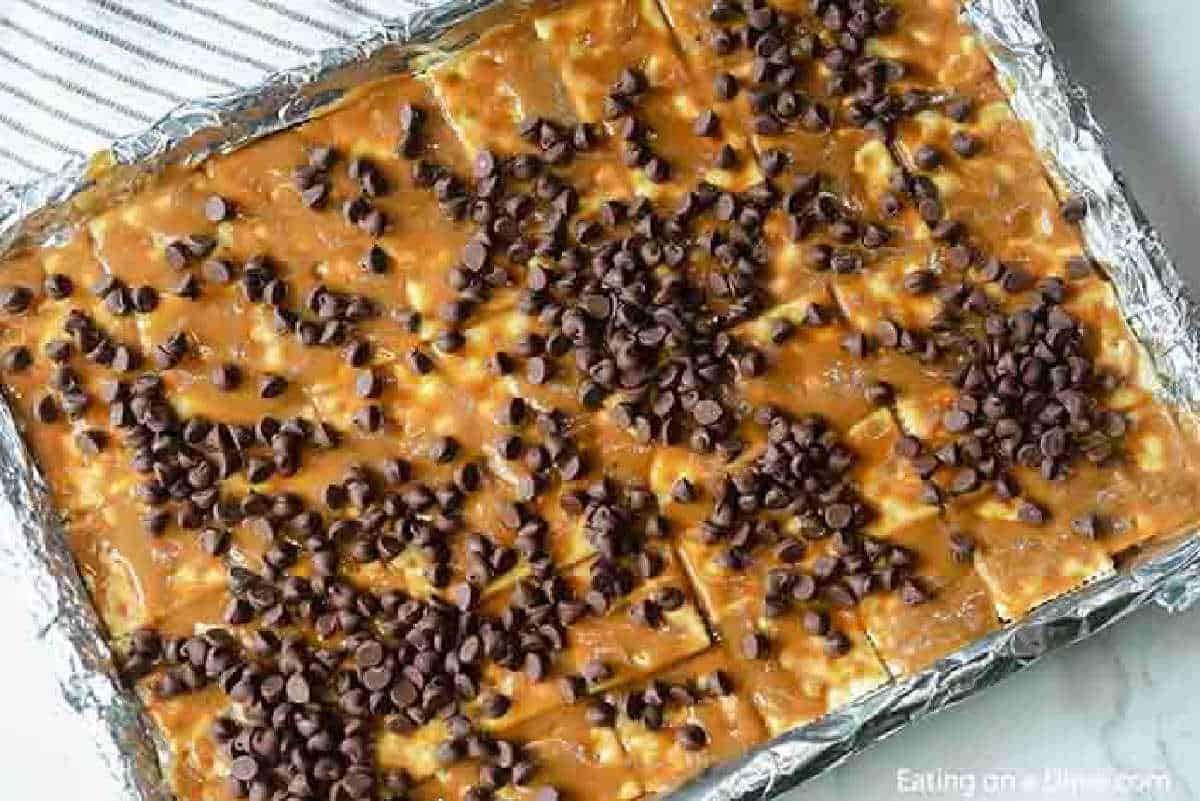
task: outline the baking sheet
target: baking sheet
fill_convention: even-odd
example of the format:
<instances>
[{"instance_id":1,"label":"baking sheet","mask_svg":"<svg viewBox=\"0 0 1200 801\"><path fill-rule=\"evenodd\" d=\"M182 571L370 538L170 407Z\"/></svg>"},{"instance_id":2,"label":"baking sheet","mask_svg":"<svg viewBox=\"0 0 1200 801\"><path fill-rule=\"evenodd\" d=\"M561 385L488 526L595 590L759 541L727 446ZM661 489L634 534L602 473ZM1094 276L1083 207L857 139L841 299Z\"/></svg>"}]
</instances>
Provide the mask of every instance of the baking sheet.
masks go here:
<instances>
[{"instance_id":1,"label":"baking sheet","mask_svg":"<svg viewBox=\"0 0 1200 801\"><path fill-rule=\"evenodd\" d=\"M190 164L309 118L365 79L421 66L463 46L511 8L488 0L455 1L427 7L407 7L405 14L353 43L324 52L310 64L273 75L260 86L183 105L146 132L116 141L109 152L42 181L0 191L0 250L59 240L74 224L136 190L167 164ZM1068 81L1042 29L1034 0L967 0L963 9L991 54L1018 116L1028 122L1051 167L1069 191L1087 195L1090 212L1083 229L1091 250L1111 274L1132 329L1145 346L1162 381L1165 399L1178 407L1185 425L1194 425L1200 405L1200 340L1196 310L1161 244L1110 162L1108 144L1089 110L1084 93ZM1172 611L1187 609L1200 597L1200 539L1188 534L1142 552L1112 575L1041 607L1025 619L970 645L917 675L886 686L815 723L789 733L736 762L719 767L671 796L680 801L769 798L813 777L911 722L969 697L1050 652L1087 637L1143 606L1154 602ZM7 571L22 582L42 645L53 652L66 698L91 728L112 782L95 795L155 801L170 797L158 770L154 740L136 699L116 679L111 656L48 499L48 491L24 447L9 409L0 407L0 555Z\"/></svg>"}]
</instances>

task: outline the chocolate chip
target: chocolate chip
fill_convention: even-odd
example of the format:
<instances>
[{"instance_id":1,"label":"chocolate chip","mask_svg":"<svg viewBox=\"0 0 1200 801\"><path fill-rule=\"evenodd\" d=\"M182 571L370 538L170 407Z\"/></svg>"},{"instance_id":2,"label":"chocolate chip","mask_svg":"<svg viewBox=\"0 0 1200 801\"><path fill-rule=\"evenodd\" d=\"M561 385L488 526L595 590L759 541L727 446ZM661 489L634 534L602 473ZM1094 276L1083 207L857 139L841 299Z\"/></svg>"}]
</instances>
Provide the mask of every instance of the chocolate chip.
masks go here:
<instances>
[{"instance_id":1,"label":"chocolate chip","mask_svg":"<svg viewBox=\"0 0 1200 801\"><path fill-rule=\"evenodd\" d=\"M607 680L612 677L613 673L612 669L600 660L591 660L584 664L581 672L585 680L593 685Z\"/></svg>"},{"instance_id":2,"label":"chocolate chip","mask_svg":"<svg viewBox=\"0 0 1200 801\"><path fill-rule=\"evenodd\" d=\"M805 632L814 635L823 635L829 631L830 623L828 613L821 610L809 609L804 612L801 619L801 624Z\"/></svg>"},{"instance_id":3,"label":"chocolate chip","mask_svg":"<svg viewBox=\"0 0 1200 801\"><path fill-rule=\"evenodd\" d=\"M695 404L692 409L692 414L698 424L705 426L712 425L716 423L723 417L724 411L718 402L711 400L702 400Z\"/></svg>"},{"instance_id":4,"label":"chocolate chip","mask_svg":"<svg viewBox=\"0 0 1200 801\"><path fill-rule=\"evenodd\" d=\"M190 255L182 241L175 241L167 244L164 248L164 257L170 267L177 270L183 269L187 265Z\"/></svg>"},{"instance_id":5,"label":"chocolate chip","mask_svg":"<svg viewBox=\"0 0 1200 801\"><path fill-rule=\"evenodd\" d=\"M816 583L812 576L805 574L798 574L790 578L790 593L792 600L803 602L815 598L817 588ZM786 603L786 595L781 597Z\"/></svg>"},{"instance_id":6,"label":"chocolate chip","mask_svg":"<svg viewBox=\"0 0 1200 801\"><path fill-rule=\"evenodd\" d=\"M870 344L864 335L858 332L854 332L845 336L842 340L841 344L846 351L857 358L861 358L869 352L870 348Z\"/></svg>"},{"instance_id":7,"label":"chocolate chip","mask_svg":"<svg viewBox=\"0 0 1200 801\"><path fill-rule=\"evenodd\" d=\"M801 118L801 126L806 130L813 133L824 132L830 128L832 119L829 110L823 105L819 103L812 103L804 112Z\"/></svg>"},{"instance_id":8,"label":"chocolate chip","mask_svg":"<svg viewBox=\"0 0 1200 801\"><path fill-rule=\"evenodd\" d=\"M230 764L230 775L239 781L248 782L256 778L260 769L258 762L251 756L245 754L234 759Z\"/></svg>"},{"instance_id":9,"label":"chocolate chip","mask_svg":"<svg viewBox=\"0 0 1200 801\"><path fill-rule=\"evenodd\" d=\"M59 412L58 407L53 397L49 395L41 395L35 402L33 406L33 412L35 419L44 424L54 422L58 417Z\"/></svg>"},{"instance_id":10,"label":"chocolate chip","mask_svg":"<svg viewBox=\"0 0 1200 801\"><path fill-rule=\"evenodd\" d=\"M959 531L951 534L949 538L950 550L955 561L963 563L968 563L972 561L976 548L975 539L968 533Z\"/></svg>"},{"instance_id":11,"label":"chocolate chip","mask_svg":"<svg viewBox=\"0 0 1200 801\"><path fill-rule=\"evenodd\" d=\"M315 169L323 171L330 169L337 160L337 153L332 147L323 145L313 146L308 152L307 159L308 164Z\"/></svg>"},{"instance_id":12,"label":"chocolate chip","mask_svg":"<svg viewBox=\"0 0 1200 801\"><path fill-rule=\"evenodd\" d=\"M825 509L823 514L826 525L833 529L838 530L844 529L849 526L853 518L853 511L848 504L838 503L830 506Z\"/></svg>"},{"instance_id":13,"label":"chocolate chip","mask_svg":"<svg viewBox=\"0 0 1200 801\"><path fill-rule=\"evenodd\" d=\"M717 98L724 101L730 100L738 93L738 83L735 77L729 73L720 73L714 80L714 92Z\"/></svg>"},{"instance_id":14,"label":"chocolate chip","mask_svg":"<svg viewBox=\"0 0 1200 801\"><path fill-rule=\"evenodd\" d=\"M1035 525L1039 525L1045 522L1047 517L1045 511L1035 503L1027 500L1024 500L1019 503L1017 511L1018 517L1021 521Z\"/></svg>"},{"instance_id":15,"label":"chocolate chip","mask_svg":"<svg viewBox=\"0 0 1200 801\"><path fill-rule=\"evenodd\" d=\"M978 153L980 148L978 140L970 134L963 132L955 132L951 138L951 145L953 150L960 156L964 158L970 158L974 156Z\"/></svg>"},{"instance_id":16,"label":"chocolate chip","mask_svg":"<svg viewBox=\"0 0 1200 801\"><path fill-rule=\"evenodd\" d=\"M1072 195L1062 202L1060 209L1060 213L1064 221L1071 223L1079 223L1086 217L1088 209L1088 204L1086 198L1080 195Z\"/></svg>"},{"instance_id":17,"label":"chocolate chip","mask_svg":"<svg viewBox=\"0 0 1200 801\"><path fill-rule=\"evenodd\" d=\"M647 89L647 83L645 76L639 69L631 67L624 67L621 72L613 88L614 94L625 96L640 94Z\"/></svg>"},{"instance_id":18,"label":"chocolate chip","mask_svg":"<svg viewBox=\"0 0 1200 801\"><path fill-rule=\"evenodd\" d=\"M765 634L758 632L752 632L747 634L742 638L741 645L741 652L746 659L757 660L765 659L769 652L769 642Z\"/></svg>"},{"instance_id":19,"label":"chocolate chip","mask_svg":"<svg viewBox=\"0 0 1200 801\"><path fill-rule=\"evenodd\" d=\"M659 157L653 156L647 161L644 167L644 173L651 182L656 183L663 183L669 179L671 175L671 168L667 161Z\"/></svg>"},{"instance_id":20,"label":"chocolate chip","mask_svg":"<svg viewBox=\"0 0 1200 801\"><path fill-rule=\"evenodd\" d=\"M33 299L33 292L27 287L17 285L0 288L0 308L11 314L17 314L27 310Z\"/></svg>"},{"instance_id":21,"label":"chocolate chip","mask_svg":"<svg viewBox=\"0 0 1200 801\"><path fill-rule=\"evenodd\" d=\"M211 556L218 556L224 553L228 549L230 542L229 532L223 529L211 528L206 528L201 533L199 539L202 549Z\"/></svg>"},{"instance_id":22,"label":"chocolate chip","mask_svg":"<svg viewBox=\"0 0 1200 801\"><path fill-rule=\"evenodd\" d=\"M755 133L764 136L773 136L781 133L784 127L782 122L773 114L768 113L755 115L751 121L751 126Z\"/></svg>"},{"instance_id":23,"label":"chocolate chip","mask_svg":"<svg viewBox=\"0 0 1200 801\"><path fill-rule=\"evenodd\" d=\"M186 250L189 257L195 259L201 259L205 258L215 249L217 242L215 237L203 234L192 234L183 238L181 242Z\"/></svg>"},{"instance_id":24,"label":"chocolate chip","mask_svg":"<svg viewBox=\"0 0 1200 801\"><path fill-rule=\"evenodd\" d=\"M526 414L527 405L524 399L519 396L515 396L502 403L496 413L496 420L500 425L509 426L519 426L524 422Z\"/></svg>"},{"instance_id":25,"label":"chocolate chip","mask_svg":"<svg viewBox=\"0 0 1200 801\"><path fill-rule=\"evenodd\" d=\"M686 477L680 477L672 484L671 493L672 499L680 503L689 503L695 500L696 494L693 485Z\"/></svg>"},{"instance_id":26,"label":"chocolate chip","mask_svg":"<svg viewBox=\"0 0 1200 801\"><path fill-rule=\"evenodd\" d=\"M695 120L693 124L693 131L697 136L704 137L712 137L716 135L719 129L719 119L715 112L709 109L702 112Z\"/></svg>"},{"instance_id":27,"label":"chocolate chip","mask_svg":"<svg viewBox=\"0 0 1200 801\"><path fill-rule=\"evenodd\" d=\"M1088 513L1074 518L1071 522L1071 527L1073 532L1088 539L1096 539L1100 531L1100 521L1098 515L1092 513Z\"/></svg>"},{"instance_id":28,"label":"chocolate chip","mask_svg":"<svg viewBox=\"0 0 1200 801\"><path fill-rule=\"evenodd\" d=\"M959 95L949 98L944 105L944 110L947 116L956 122L963 123L969 119L973 110L973 102L971 98Z\"/></svg>"},{"instance_id":29,"label":"chocolate chip","mask_svg":"<svg viewBox=\"0 0 1200 801\"><path fill-rule=\"evenodd\" d=\"M971 417L960 409L953 409L942 415L942 424L945 429L953 433L960 433L968 429L971 424Z\"/></svg>"},{"instance_id":30,"label":"chocolate chip","mask_svg":"<svg viewBox=\"0 0 1200 801\"><path fill-rule=\"evenodd\" d=\"M763 151L759 161L762 171L769 177L777 177L786 169L789 159L786 152L777 148L768 148Z\"/></svg>"},{"instance_id":31,"label":"chocolate chip","mask_svg":"<svg viewBox=\"0 0 1200 801\"><path fill-rule=\"evenodd\" d=\"M849 651L851 647L851 643L848 637L842 632L834 631L826 635L823 642L823 650L825 654L831 658L837 658L846 655Z\"/></svg>"},{"instance_id":32,"label":"chocolate chip","mask_svg":"<svg viewBox=\"0 0 1200 801\"><path fill-rule=\"evenodd\" d=\"M903 602L910 605L918 605L926 602L929 598L928 594L921 585L918 580L912 578L908 578L903 580L900 586L900 597Z\"/></svg>"},{"instance_id":33,"label":"chocolate chip","mask_svg":"<svg viewBox=\"0 0 1200 801\"><path fill-rule=\"evenodd\" d=\"M383 416L382 411L377 404L368 404L353 414L353 420L356 426L365 433L373 433L378 431L382 427L383 421Z\"/></svg>"},{"instance_id":34,"label":"chocolate chip","mask_svg":"<svg viewBox=\"0 0 1200 801\"><path fill-rule=\"evenodd\" d=\"M131 300L135 310L140 313L149 313L153 311L157 308L159 301L158 292L151 286L146 285L137 288L133 291Z\"/></svg>"},{"instance_id":35,"label":"chocolate chip","mask_svg":"<svg viewBox=\"0 0 1200 801\"><path fill-rule=\"evenodd\" d=\"M577 676L567 676L560 679L558 684L561 696L566 703L571 704L575 703L585 696L586 692L586 688L583 679Z\"/></svg>"},{"instance_id":36,"label":"chocolate chip","mask_svg":"<svg viewBox=\"0 0 1200 801\"><path fill-rule=\"evenodd\" d=\"M9 348L4 352L2 362L2 367L5 372L14 374L23 372L29 368L33 361L32 355L28 348L22 345L17 345Z\"/></svg>"},{"instance_id":37,"label":"chocolate chip","mask_svg":"<svg viewBox=\"0 0 1200 801\"><path fill-rule=\"evenodd\" d=\"M387 226L387 221L383 212L377 208L371 207L364 210L363 214L357 223L359 228L370 236L377 237L381 236L384 232Z\"/></svg>"},{"instance_id":38,"label":"chocolate chip","mask_svg":"<svg viewBox=\"0 0 1200 801\"><path fill-rule=\"evenodd\" d=\"M614 707L605 701L596 701L589 705L585 715L587 722L592 726L597 727L608 728L614 725L616 718L616 711Z\"/></svg>"},{"instance_id":39,"label":"chocolate chip","mask_svg":"<svg viewBox=\"0 0 1200 801\"><path fill-rule=\"evenodd\" d=\"M465 339L462 333L456 330L448 330L439 334L435 340L435 346L441 353L454 353L462 349L465 343Z\"/></svg>"},{"instance_id":40,"label":"chocolate chip","mask_svg":"<svg viewBox=\"0 0 1200 801\"><path fill-rule=\"evenodd\" d=\"M410 369L415 373L419 375L424 375L430 373L434 368L434 363L431 357L423 351L417 348L412 348L407 355L407 359Z\"/></svg>"},{"instance_id":41,"label":"chocolate chip","mask_svg":"<svg viewBox=\"0 0 1200 801\"><path fill-rule=\"evenodd\" d=\"M44 348L45 354L50 360L61 363L68 361L72 356L74 352L74 347L69 340L61 339L55 339L47 342ZM28 366L30 362L29 354L27 349L22 349L25 359L24 365L21 369Z\"/></svg>"},{"instance_id":42,"label":"chocolate chip","mask_svg":"<svg viewBox=\"0 0 1200 801\"><path fill-rule=\"evenodd\" d=\"M107 437L105 433L99 430L93 429L85 429L76 433L75 437L76 445L83 454L87 456L95 456L105 449L107 442Z\"/></svg>"},{"instance_id":43,"label":"chocolate chip","mask_svg":"<svg viewBox=\"0 0 1200 801\"><path fill-rule=\"evenodd\" d=\"M300 196L301 202L306 208L313 209L317 209L324 206L329 196L329 185L322 181L316 181L301 190Z\"/></svg>"},{"instance_id":44,"label":"chocolate chip","mask_svg":"<svg viewBox=\"0 0 1200 801\"><path fill-rule=\"evenodd\" d=\"M211 381L216 388L222 391L230 391L237 388L241 381L241 372L237 365L227 363L213 368L211 375Z\"/></svg>"},{"instance_id":45,"label":"chocolate chip","mask_svg":"<svg viewBox=\"0 0 1200 801\"><path fill-rule=\"evenodd\" d=\"M529 359L526 364L525 374L530 383L537 385L544 384L549 378L551 371L551 367L549 361L543 357L538 356Z\"/></svg>"},{"instance_id":46,"label":"chocolate chip","mask_svg":"<svg viewBox=\"0 0 1200 801\"><path fill-rule=\"evenodd\" d=\"M892 348L898 347L900 343L902 332L900 328L894 322L887 320L881 320L876 325L876 337L880 344L885 347Z\"/></svg>"},{"instance_id":47,"label":"chocolate chip","mask_svg":"<svg viewBox=\"0 0 1200 801\"><path fill-rule=\"evenodd\" d=\"M936 198L924 198L918 201L917 209L920 216L927 224L933 225L941 220L943 213L942 205Z\"/></svg>"},{"instance_id":48,"label":"chocolate chip","mask_svg":"<svg viewBox=\"0 0 1200 801\"><path fill-rule=\"evenodd\" d=\"M231 210L230 205L223 197L216 195L212 195L207 198L204 203L203 210L205 218L211 222L220 222L225 220L230 216Z\"/></svg>"},{"instance_id":49,"label":"chocolate chip","mask_svg":"<svg viewBox=\"0 0 1200 801\"><path fill-rule=\"evenodd\" d=\"M480 704L480 708L484 716L491 719L503 717L507 713L511 706L511 700L506 696L500 693L490 693L483 698Z\"/></svg>"},{"instance_id":50,"label":"chocolate chip","mask_svg":"<svg viewBox=\"0 0 1200 801\"><path fill-rule=\"evenodd\" d=\"M951 492L958 494L964 494L972 492L980 486L980 481L978 473L974 468L968 467L963 467L954 473L951 481L950 488Z\"/></svg>"},{"instance_id":51,"label":"chocolate chip","mask_svg":"<svg viewBox=\"0 0 1200 801\"><path fill-rule=\"evenodd\" d=\"M387 271L390 260L388 253L378 245L372 245L367 252L361 259L360 264L364 271L377 275L385 273Z\"/></svg>"},{"instance_id":52,"label":"chocolate chip","mask_svg":"<svg viewBox=\"0 0 1200 801\"><path fill-rule=\"evenodd\" d=\"M285 687L286 696L289 701L296 704L308 704L311 698L311 687L302 673L295 673L287 679Z\"/></svg>"},{"instance_id":53,"label":"chocolate chip","mask_svg":"<svg viewBox=\"0 0 1200 801\"><path fill-rule=\"evenodd\" d=\"M694 751L701 750L707 745L708 737L704 729L700 725L688 723L680 726L676 730L676 741L685 751Z\"/></svg>"},{"instance_id":54,"label":"chocolate chip","mask_svg":"<svg viewBox=\"0 0 1200 801\"><path fill-rule=\"evenodd\" d=\"M922 145L916 149L913 155L914 162L918 168L927 171L935 169L941 165L942 161L941 154L936 147L929 145Z\"/></svg>"},{"instance_id":55,"label":"chocolate chip","mask_svg":"<svg viewBox=\"0 0 1200 801\"><path fill-rule=\"evenodd\" d=\"M268 399L277 397L281 395L286 391L287 385L287 381L282 377L275 375L265 375L258 380L258 393L261 398Z\"/></svg>"},{"instance_id":56,"label":"chocolate chip","mask_svg":"<svg viewBox=\"0 0 1200 801\"><path fill-rule=\"evenodd\" d=\"M360 397L365 398L378 398L382 393L382 381L372 369L359 370L355 379L355 394Z\"/></svg>"},{"instance_id":57,"label":"chocolate chip","mask_svg":"<svg viewBox=\"0 0 1200 801\"><path fill-rule=\"evenodd\" d=\"M459 450L459 445L457 440L451 436L441 436L434 439L430 446L430 458L439 463L448 463L453 461L457 457Z\"/></svg>"},{"instance_id":58,"label":"chocolate chip","mask_svg":"<svg viewBox=\"0 0 1200 801\"><path fill-rule=\"evenodd\" d=\"M73 293L74 287L74 283L70 277L59 273L51 273L46 276L43 286L44 291L48 297L54 300L59 300L67 298Z\"/></svg>"},{"instance_id":59,"label":"chocolate chip","mask_svg":"<svg viewBox=\"0 0 1200 801\"><path fill-rule=\"evenodd\" d=\"M231 281L233 276L232 267L227 261L216 259L208 259L201 266L201 272L205 280L215 283L227 283Z\"/></svg>"},{"instance_id":60,"label":"chocolate chip","mask_svg":"<svg viewBox=\"0 0 1200 801\"><path fill-rule=\"evenodd\" d=\"M671 586L660 589L656 596L656 601L661 608L666 611L674 611L680 609L686 602L686 597L683 591L677 587Z\"/></svg>"},{"instance_id":61,"label":"chocolate chip","mask_svg":"<svg viewBox=\"0 0 1200 801\"><path fill-rule=\"evenodd\" d=\"M726 143L719 148L714 160L714 166L719 169L727 170L735 168L739 161L737 151L730 145Z\"/></svg>"},{"instance_id":62,"label":"chocolate chip","mask_svg":"<svg viewBox=\"0 0 1200 801\"><path fill-rule=\"evenodd\" d=\"M718 669L710 673L700 676L697 681L698 688L709 695L720 696L730 695L734 689L733 681L730 675L724 670Z\"/></svg>"}]
</instances>

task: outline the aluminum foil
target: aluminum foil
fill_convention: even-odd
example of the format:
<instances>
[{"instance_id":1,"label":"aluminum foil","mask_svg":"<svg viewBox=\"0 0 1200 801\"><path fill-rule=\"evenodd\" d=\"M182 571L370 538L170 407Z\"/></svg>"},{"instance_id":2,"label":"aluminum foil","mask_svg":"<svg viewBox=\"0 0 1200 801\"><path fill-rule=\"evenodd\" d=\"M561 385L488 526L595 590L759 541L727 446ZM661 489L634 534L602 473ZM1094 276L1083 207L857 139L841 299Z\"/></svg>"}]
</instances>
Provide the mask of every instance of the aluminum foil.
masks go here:
<instances>
[{"instance_id":1,"label":"aluminum foil","mask_svg":"<svg viewBox=\"0 0 1200 801\"><path fill-rule=\"evenodd\" d=\"M59 174L23 187L0 186L0 252L62 238L91 213L121 200L168 165L194 163L302 121L338 100L361 81L425 65L461 47L512 9L493 0L451 0L434 4L404 6L402 15L349 45L326 51L310 64L273 75L257 87L182 105L144 133L119 140L97 158L70 164ZM1109 270L1130 325L1150 356L1162 382L1164 399L1177 406L1184 427L1200 426L1200 316L1163 247L1111 162L1109 147L1088 106L1085 93L1067 79L1040 24L1035 0L964 0L964 13L988 49L1019 117L1028 123L1051 173L1066 191L1086 195L1091 209L1083 229L1092 253ZM1038 608L1028 617L966 647L919 674L884 687L814 723L777 738L743 758L717 768L670 796L675 801L742 801L771 798L819 774L915 720L952 705L1014 673L1052 651L1088 637L1143 606L1153 603L1176 612L1200 600L1200 537L1190 531L1141 551L1116 573ZM94 731L96 746L109 769L111 787L95 788L96 798L160 801L171 797L162 781L154 735L135 696L121 687L97 617L70 554L41 476L25 448L10 410L0 403L0 560L25 591L41 645L54 655L65 698Z\"/></svg>"}]
</instances>

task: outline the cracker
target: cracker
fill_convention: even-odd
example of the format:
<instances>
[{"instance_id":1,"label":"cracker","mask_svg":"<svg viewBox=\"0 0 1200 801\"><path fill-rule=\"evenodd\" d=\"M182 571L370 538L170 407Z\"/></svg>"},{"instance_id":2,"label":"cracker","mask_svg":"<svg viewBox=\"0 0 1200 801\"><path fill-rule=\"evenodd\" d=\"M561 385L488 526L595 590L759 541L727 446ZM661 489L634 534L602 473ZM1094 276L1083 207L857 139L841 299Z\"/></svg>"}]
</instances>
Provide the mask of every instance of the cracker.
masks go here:
<instances>
[{"instance_id":1,"label":"cracker","mask_svg":"<svg viewBox=\"0 0 1200 801\"><path fill-rule=\"evenodd\" d=\"M887 542L908 549L915 557L917 580L928 598L920 603L908 603L896 594L872 594L862 600L858 613L868 635L891 674L898 677L919 671L998 628L999 620L986 584L971 565L969 556L960 562L952 556L951 537L960 533L940 516L929 516L881 535Z\"/></svg>"},{"instance_id":2,"label":"cracker","mask_svg":"<svg viewBox=\"0 0 1200 801\"><path fill-rule=\"evenodd\" d=\"M506 733L521 722L564 703L556 679L580 674L587 662L600 661L609 669L609 678L587 686L588 692L594 693L649 674L706 648L710 641L704 622L691 598L687 580L677 560L669 549L659 549L664 561L664 570L652 579L643 582L628 596L619 600L602 616L588 615L570 628L564 650L554 655L549 678L534 682L524 673L490 663L484 670L485 681L513 701L509 713L486 722L489 729ZM664 610L662 624L651 630L637 623L629 616L632 606L643 599L653 598L667 586L685 592L685 603L676 610ZM588 590L591 562L578 565L566 571L564 577L579 599ZM500 610L507 599L499 596L489 602L490 608Z\"/></svg>"},{"instance_id":3,"label":"cracker","mask_svg":"<svg viewBox=\"0 0 1200 801\"><path fill-rule=\"evenodd\" d=\"M661 727L652 729L642 722L631 718L623 709L617 720L617 734L647 793L663 793L675 788L713 766L734 758L767 739L767 732L749 698L751 687L740 682L739 664L720 647L715 647L654 677L655 681L671 686L683 685L692 689L693 698L685 703L670 699L665 708ZM723 672L733 683L732 690L724 695L696 687L718 671ZM703 733L703 746L693 749L682 744L679 729L684 726L697 726ZM644 692L644 685L637 684L625 691L631 693Z\"/></svg>"},{"instance_id":4,"label":"cracker","mask_svg":"<svg viewBox=\"0 0 1200 801\"><path fill-rule=\"evenodd\" d=\"M697 596L729 654L740 663L738 675L772 737L815 719L886 682L889 676L872 649L855 611L831 607L823 601L812 601L773 618L764 613L761 598L768 571L780 565L773 551L756 552L747 569L736 572L721 566L716 559L721 546L707 545L688 535L679 543L680 555L696 588ZM848 654L834 657L825 652L822 637L806 633L800 626L800 611L812 608L828 613L833 628L846 636L850 644ZM768 652L762 660L746 660L740 650L747 636L758 633L768 640ZM810 563L822 549L811 546L805 563Z\"/></svg>"},{"instance_id":5,"label":"cracker","mask_svg":"<svg viewBox=\"0 0 1200 801\"><path fill-rule=\"evenodd\" d=\"M1113 564L1100 544L1074 533L1068 521L1052 518L1046 523L1037 525L1024 522L1018 517L1019 501L1001 501L995 498L978 500L969 498L951 503L948 508L950 524L975 537L979 545L975 560L975 568L986 584L999 616L1006 621L1019 619L1035 607L1112 572Z\"/></svg>"},{"instance_id":6,"label":"cracker","mask_svg":"<svg viewBox=\"0 0 1200 801\"><path fill-rule=\"evenodd\" d=\"M678 54L666 21L654 0L605 0L562 7L534 18L536 35L544 42L581 120L595 123L605 119L605 98L623 68L636 66L644 75L650 87L637 104L638 113L652 132L649 142L654 152L670 162L670 177L664 182L651 181L642 170L631 170L628 175L636 193L655 199L673 199L701 179L721 187L738 190L762 180L753 159L743 158L733 170L714 167L717 152L724 143L745 154L748 149L738 127L726 125L716 138L700 138L691 133L694 120L707 106L704 95L694 87L692 76Z\"/></svg>"}]
</instances>

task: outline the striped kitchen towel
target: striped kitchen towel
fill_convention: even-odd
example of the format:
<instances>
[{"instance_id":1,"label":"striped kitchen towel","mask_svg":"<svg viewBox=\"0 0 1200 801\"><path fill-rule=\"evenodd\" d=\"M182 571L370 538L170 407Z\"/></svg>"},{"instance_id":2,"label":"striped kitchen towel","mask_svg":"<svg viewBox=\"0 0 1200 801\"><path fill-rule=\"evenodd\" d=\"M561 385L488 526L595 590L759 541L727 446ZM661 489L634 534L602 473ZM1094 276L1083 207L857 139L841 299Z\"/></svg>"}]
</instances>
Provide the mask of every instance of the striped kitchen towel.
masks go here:
<instances>
[{"instance_id":1,"label":"striped kitchen towel","mask_svg":"<svg viewBox=\"0 0 1200 801\"><path fill-rule=\"evenodd\" d=\"M58 170L66 160L97 151L115 138L144 129L172 107L188 99L225 92L260 81L268 73L310 60L318 51L353 38L413 5L407 0L0 0L0 169L0 181L17 185Z\"/></svg>"}]
</instances>

